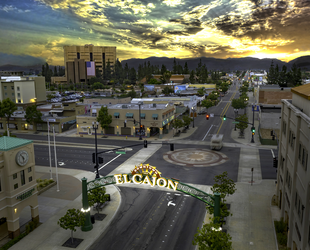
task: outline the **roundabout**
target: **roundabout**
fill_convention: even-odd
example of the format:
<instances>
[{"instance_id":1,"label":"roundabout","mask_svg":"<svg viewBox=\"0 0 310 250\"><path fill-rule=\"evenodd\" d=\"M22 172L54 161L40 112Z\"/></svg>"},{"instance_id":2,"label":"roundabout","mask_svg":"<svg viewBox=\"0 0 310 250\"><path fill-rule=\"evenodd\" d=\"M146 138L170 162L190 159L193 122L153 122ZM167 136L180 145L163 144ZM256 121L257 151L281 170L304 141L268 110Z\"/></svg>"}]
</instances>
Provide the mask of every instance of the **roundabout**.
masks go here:
<instances>
[{"instance_id":1,"label":"roundabout","mask_svg":"<svg viewBox=\"0 0 310 250\"><path fill-rule=\"evenodd\" d=\"M188 149L180 149L173 151L167 152L163 155L163 159L170 163L182 166L191 167L208 167L217 165L225 163L229 158L224 154L216 151L212 151L207 149L195 148L192 148Z\"/></svg>"}]
</instances>

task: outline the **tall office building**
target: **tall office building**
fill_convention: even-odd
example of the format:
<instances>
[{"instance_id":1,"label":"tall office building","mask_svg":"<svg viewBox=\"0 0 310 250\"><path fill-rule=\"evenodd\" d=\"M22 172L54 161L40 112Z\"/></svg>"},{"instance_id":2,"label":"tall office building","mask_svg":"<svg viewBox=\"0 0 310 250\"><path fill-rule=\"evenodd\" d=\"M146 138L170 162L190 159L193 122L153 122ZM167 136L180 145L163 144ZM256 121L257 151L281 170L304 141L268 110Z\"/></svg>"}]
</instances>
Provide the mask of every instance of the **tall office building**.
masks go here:
<instances>
[{"instance_id":1,"label":"tall office building","mask_svg":"<svg viewBox=\"0 0 310 250\"><path fill-rule=\"evenodd\" d=\"M65 71L68 83L81 83L85 82L92 77L96 76L96 68L103 74L104 67L106 67L108 60L112 68L115 64L116 60L116 47L95 46L91 44L83 46L64 46L64 55Z\"/></svg>"}]
</instances>

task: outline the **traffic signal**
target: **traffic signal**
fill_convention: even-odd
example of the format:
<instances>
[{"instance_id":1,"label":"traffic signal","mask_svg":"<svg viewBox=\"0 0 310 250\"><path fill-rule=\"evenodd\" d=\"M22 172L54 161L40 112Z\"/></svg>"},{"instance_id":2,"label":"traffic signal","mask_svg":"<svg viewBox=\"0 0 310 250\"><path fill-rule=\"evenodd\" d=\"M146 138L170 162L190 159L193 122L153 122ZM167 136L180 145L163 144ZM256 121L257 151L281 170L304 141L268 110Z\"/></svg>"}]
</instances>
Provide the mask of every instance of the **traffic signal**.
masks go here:
<instances>
[{"instance_id":1,"label":"traffic signal","mask_svg":"<svg viewBox=\"0 0 310 250\"><path fill-rule=\"evenodd\" d=\"M143 129L143 127L144 126L140 125L140 129Z\"/></svg>"},{"instance_id":2,"label":"traffic signal","mask_svg":"<svg viewBox=\"0 0 310 250\"><path fill-rule=\"evenodd\" d=\"M136 124L136 120L134 118L133 123Z\"/></svg>"},{"instance_id":3,"label":"traffic signal","mask_svg":"<svg viewBox=\"0 0 310 250\"><path fill-rule=\"evenodd\" d=\"M98 163L101 164L104 162L103 159L103 157L98 157Z\"/></svg>"},{"instance_id":4,"label":"traffic signal","mask_svg":"<svg viewBox=\"0 0 310 250\"><path fill-rule=\"evenodd\" d=\"M209 114L206 114L206 120L209 120Z\"/></svg>"},{"instance_id":5,"label":"traffic signal","mask_svg":"<svg viewBox=\"0 0 310 250\"><path fill-rule=\"evenodd\" d=\"M95 155L97 154L93 153L92 154L92 162L95 163L96 163L95 157L96 159Z\"/></svg>"},{"instance_id":6,"label":"traffic signal","mask_svg":"<svg viewBox=\"0 0 310 250\"><path fill-rule=\"evenodd\" d=\"M144 148L147 148L147 140L144 140Z\"/></svg>"},{"instance_id":7,"label":"traffic signal","mask_svg":"<svg viewBox=\"0 0 310 250\"><path fill-rule=\"evenodd\" d=\"M275 140L275 135L272 135L272 140Z\"/></svg>"},{"instance_id":8,"label":"traffic signal","mask_svg":"<svg viewBox=\"0 0 310 250\"><path fill-rule=\"evenodd\" d=\"M252 133L256 134L255 133L255 127L253 125L251 128Z\"/></svg>"},{"instance_id":9,"label":"traffic signal","mask_svg":"<svg viewBox=\"0 0 310 250\"><path fill-rule=\"evenodd\" d=\"M278 162L277 158L275 156L273 159L273 167L276 168L277 168Z\"/></svg>"},{"instance_id":10,"label":"traffic signal","mask_svg":"<svg viewBox=\"0 0 310 250\"><path fill-rule=\"evenodd\" d=\"M224 122L226 119L226 115L224 115L223 118Z\"/></svg>"}]
</instances>

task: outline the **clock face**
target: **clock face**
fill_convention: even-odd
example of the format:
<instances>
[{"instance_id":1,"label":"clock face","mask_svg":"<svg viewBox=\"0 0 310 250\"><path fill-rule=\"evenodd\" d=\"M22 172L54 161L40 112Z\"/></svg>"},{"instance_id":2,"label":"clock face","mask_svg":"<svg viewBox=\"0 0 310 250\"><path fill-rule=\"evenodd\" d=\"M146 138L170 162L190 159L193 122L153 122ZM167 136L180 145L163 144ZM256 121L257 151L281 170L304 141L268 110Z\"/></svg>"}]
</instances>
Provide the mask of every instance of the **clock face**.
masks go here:
<instances>
[{"instance_id":1,"label":"clock face","mask_svg":"<svg viewBox=\"0 0 310 250\"><path fill-rule=\"evenodd\" d=\"M24 150L19 151L16 155L16 160L17 164L21 166L25 166L28 162L29 158L28 152Z\"/></svg>"}]
</instances>

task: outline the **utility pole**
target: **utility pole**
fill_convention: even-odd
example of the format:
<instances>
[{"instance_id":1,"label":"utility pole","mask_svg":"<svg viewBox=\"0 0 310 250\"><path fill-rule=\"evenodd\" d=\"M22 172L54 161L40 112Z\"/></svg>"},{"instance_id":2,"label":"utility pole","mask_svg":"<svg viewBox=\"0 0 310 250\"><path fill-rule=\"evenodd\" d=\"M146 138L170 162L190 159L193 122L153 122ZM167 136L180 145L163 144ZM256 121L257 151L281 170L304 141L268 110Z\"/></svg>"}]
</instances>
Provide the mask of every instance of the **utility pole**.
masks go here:
<instances>
[{"instance_id":1,"label":"utility pole","mask_svg":"<svg viewBox=\"0 0 310 250\"><path fill-rule=\"evenodd\" d=\"M96 177L95 177L96 179L100 178L99 171L98 157L97 146L97 131L99 123L97 122L92 122L92 126L95 131L95 161Z\"/></svg>"}]
</instances>

